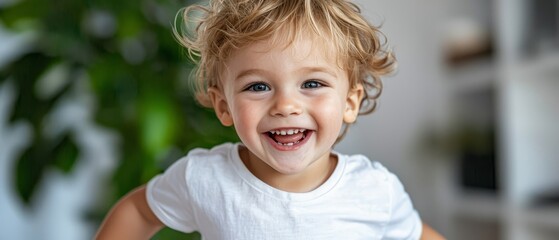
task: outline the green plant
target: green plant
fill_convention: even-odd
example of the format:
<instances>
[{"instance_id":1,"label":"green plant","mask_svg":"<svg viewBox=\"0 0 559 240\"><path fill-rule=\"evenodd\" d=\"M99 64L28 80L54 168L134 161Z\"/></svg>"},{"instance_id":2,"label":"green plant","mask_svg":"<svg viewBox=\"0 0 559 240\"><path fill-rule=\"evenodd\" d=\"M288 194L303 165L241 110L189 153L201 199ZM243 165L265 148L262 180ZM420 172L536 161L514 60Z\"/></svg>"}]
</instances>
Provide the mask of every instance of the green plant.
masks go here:
<instances>
[{"instance_id":1,"label":"green plant","mask_svg":"<svg viewBox=\"0 0 559 240\"><path fill-rule=\"evenodd\" d=\"M57 168L65 172L71 172L80 153L70 130L54 136L46 136L43 122L57 101L71 94L72 86L80 79L85 79L94 92L96 105L94 114L96 122L119 133L121 146L120 160L114 175L107 201L94 217L98 222L115 201L133 188L144 183L167 166L165 153L170 149L179 149L183 153L195 147L208 147L224 141L238 141L233 129L222 127L210 110L199 107L191 95L188 85L188 73L193 66L186 61L182 50L173 37L171 29L177 10L187 5L189 1L169 0L119 0L88 0L84 1L66 0L40 1L36 0L22 0L0 8L0 22L15 33L31 32L34 37L28 49L4 66L0 66L0 82L13 81L18 94L11 120L25 120L31 124L33 135L32 143L17 160L15 187L23 202L30 205L33 194L47 169ZM177 237L177 233L165 229L156 238L161 239ZM188 238L198 239L200 235L192 234Z\"/></svg>"}]
</instances>

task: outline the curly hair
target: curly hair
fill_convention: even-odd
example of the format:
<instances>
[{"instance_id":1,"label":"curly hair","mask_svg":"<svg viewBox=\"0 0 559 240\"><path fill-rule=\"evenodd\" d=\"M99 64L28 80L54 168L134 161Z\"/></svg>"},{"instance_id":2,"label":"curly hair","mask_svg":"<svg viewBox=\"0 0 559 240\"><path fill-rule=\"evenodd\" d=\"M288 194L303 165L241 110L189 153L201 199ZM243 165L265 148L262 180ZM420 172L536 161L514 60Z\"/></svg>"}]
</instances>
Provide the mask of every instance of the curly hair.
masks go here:
<instances>
[{"instance_id":1,"label":"curly hair","mask_svg":"<svg viewBox=\"0 0 559 240\"><path fill-rule=\"evenodd\" d=\"M346 0L210 0L207 5L192 5L181 10L176 18L183 20L179 30L175 25L174 33L179 42L186 48L191 59L197 63L194 85L197 102L206 107L211 107L207 91L209 87L220 87L220 75L227 59L233 51L258 41L271 40L272 43L283 44L290 44L301 34L313 33L334 49L341 67L347 71L351 88L361 83L366 91L360 105L359 115L372 113L377 105L377 100L382 91L381 77L394 71L396 67L396 61L392 52L386 49L386 38L379 28L370 24L362 15L358 6Z\"/></svg>"}]
</instances>

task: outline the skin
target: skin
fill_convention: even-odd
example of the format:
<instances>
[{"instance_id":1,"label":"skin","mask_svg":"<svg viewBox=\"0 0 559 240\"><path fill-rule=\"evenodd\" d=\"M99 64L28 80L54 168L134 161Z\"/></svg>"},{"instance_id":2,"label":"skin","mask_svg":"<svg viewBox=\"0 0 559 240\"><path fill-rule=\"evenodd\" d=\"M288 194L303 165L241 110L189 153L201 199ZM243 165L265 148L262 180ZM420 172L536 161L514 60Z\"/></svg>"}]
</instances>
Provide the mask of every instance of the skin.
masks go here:
<instances>
[{"instance_id":1,"label":"skin","mask_svg":"<svg viewBox=\"0 0 559 240\"><path fill-rule=\"evenodd\" d=\"M164 226L154 214L149 207L145 195L145 186L141 186L124 197L113 207L101 225L94 239L131 239L148 239L160 230Z\"/></svg>"},{"instance_id":2,"label":"skin","mask_svg":"<svg viewBox=\"0 0 559 240\"><path fill-rule=\"evenodd\" d=\"M281 190L292 192L307 192L319 187L331 174L338 160L330 153L343 123L353 123L358 115L360 100L363 96L363 89L361 85L349 86L347 73L337 65L333 54L327 54L310 37L297 40L287 47L271 47L267 42L260 42L238 50L232 54L226 63L227 69L223 74L222 89L210 88L208 92L217 116L224 126L234 126L245 147L240 149L240 155L247 168L257 177L271 186ZM145 186L142 186L119 201L109 213L98 232L96 239L148 239L164 226L149 208L145 196ZM305 129L305 139L292 146L278 146L268 132L289 129ZM424 223L421 239L445 239Z\"/></svg>"}]
</instances>

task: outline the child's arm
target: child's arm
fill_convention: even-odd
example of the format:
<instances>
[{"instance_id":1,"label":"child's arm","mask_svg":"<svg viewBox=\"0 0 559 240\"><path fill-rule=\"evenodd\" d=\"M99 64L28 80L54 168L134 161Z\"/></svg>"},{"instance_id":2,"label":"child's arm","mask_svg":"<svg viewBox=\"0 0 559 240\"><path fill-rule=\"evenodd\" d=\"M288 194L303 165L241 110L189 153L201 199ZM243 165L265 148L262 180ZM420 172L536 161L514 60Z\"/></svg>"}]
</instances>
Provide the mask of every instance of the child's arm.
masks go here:
<instances>
[{"instance_id":1,"label":"child's arm","mask_svg":"<svg viewBox=\"0 0 559 240\"><path fill-rule=\"evenodd\" d=\"M146 190L145 186L142 186L127 195L118 202L109 213L99 229L95 239L148 239L164 226L151 210L147 204L146 195Z\"/></svg>"},{"instance_id":2,"label":"child's arm","mask_svg":"<svg viewBox=\"0 0 559 240\"><path fill-rule=\"evenodd\" d=\"M428 225L424 223L423 224L422 231L421 240L444 240L445 238L433 229Z\"/></svg>"}]
</instances>

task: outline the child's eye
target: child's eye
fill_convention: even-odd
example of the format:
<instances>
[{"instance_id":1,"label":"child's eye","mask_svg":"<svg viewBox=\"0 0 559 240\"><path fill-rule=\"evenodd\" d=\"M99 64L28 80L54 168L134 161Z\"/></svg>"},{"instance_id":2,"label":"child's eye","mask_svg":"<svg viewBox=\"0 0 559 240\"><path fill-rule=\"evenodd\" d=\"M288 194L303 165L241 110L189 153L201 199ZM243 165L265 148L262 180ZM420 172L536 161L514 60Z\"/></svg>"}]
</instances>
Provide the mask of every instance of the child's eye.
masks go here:
<instances>
[{"instance_id":1,"label":"child's eye","mask_svg":"<svg viewBox=\"0 0 559 240\"><path fill-rule=\"evenodd\" d=\"M303 83L302 87L305 88L318 88L323 86L324 85L320 83L320 82L312 80L308 81L307 81Z\"/></svg>"},{"instance_id":2,"label":"child's eye","mask_svg":"<svg viewBox=\"0 0 559 240\"><path fill-rule=\"evenodd\" d=\"M250 85L244 90L251 91L259 92L262 91L268 91L271 89L266 84L262 83L255 83Z\"/></svg>"}]
</instances>

